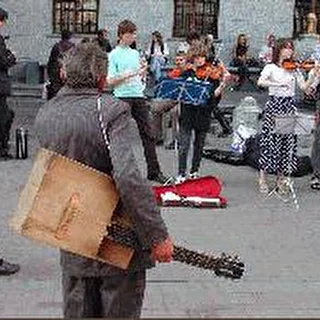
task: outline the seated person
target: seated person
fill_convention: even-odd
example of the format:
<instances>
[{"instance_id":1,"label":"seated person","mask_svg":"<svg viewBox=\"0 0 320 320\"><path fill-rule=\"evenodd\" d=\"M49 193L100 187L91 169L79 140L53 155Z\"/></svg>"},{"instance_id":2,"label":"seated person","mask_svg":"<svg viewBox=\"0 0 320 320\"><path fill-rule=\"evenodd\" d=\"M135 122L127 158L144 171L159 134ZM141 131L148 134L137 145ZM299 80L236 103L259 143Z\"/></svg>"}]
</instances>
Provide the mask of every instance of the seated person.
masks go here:
<instances>
[{"instance_id":1,"label":"seated person","mask_svg":"<svg viewBox=\"0 0 320 320\"><path fill-rule=\"evenodd\" d=\"M238 84L236 88L237 90L247 81L248 81L255 85L251 79L250 78L250 73L248 68L251 67L257 67L260 65L259 64L254 58L249 56L248 51L249 48L247 36L244 34L240 34L237 39L236 47L235 47L233 60L231 61L230 65L236 67L238 67Z\"/></svg>"},{"instance_id":2,"label":"seated person","mask_svg":"<svg viewBox=\"0 0 320 320\"><path fill-rule=\"evenodd\" d=\"M262 47L260 52L259 55L259 61L264 65L268 63L271 63L272 61L273 52L275 44L275 37L273 34L269 34L267 37L267 43Z\"/></svg>"},{"instance_id":3,"label":"seated person","mask_svg":"<svg viewBox=\"0 0 320 320\"><path fill-rule=\"evenodd\" d=\"M169 54L169 50L167 44L163 41L163 37L159 31L154 31L152 34L152 41L148 49L148 50L147 54L150 65L150 70L154 77L156 83L158 83L162 76L162 67L164 67L168 59Z\"/></svg>"}]
</instances>

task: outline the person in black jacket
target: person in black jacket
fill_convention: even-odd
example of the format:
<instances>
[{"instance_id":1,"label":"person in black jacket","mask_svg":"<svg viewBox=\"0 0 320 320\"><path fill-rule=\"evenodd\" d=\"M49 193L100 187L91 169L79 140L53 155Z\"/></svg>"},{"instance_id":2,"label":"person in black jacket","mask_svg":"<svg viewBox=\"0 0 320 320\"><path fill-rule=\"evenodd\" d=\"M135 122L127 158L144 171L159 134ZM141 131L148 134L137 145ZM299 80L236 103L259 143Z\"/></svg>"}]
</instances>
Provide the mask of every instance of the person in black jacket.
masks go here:
<instances>
[{"instance_id":1,"label":"person in black jacket","mask_svg":"<svg viewBox=\"0 0 320 320\"><path fill-rule=\"evenodd\" d=\"M47 96L48 100L52 99L63 86L64 84L64 80L61 73L62 63L64 56L74 47L74 43L71 41L72 33L64 29L61 33L61 40L52 47L49 58L47 66L47 71L49 80L49 84L47 88Z\"/></svg>"},{"instance_id":2,"label":"person in black jacket","mask_svg":"<svg viewBox=\"0 0 320 320\"><path fill-rule=\"evenodd\" d=\"M14 112L10 110L7 104L7 98L10 94L11 90L11 86L10 79L8 73L8 69L16 64L16 59L13 53L6 46L4 37L0 34L0 157L6 159L12 158L12 156L9 152L10 131L14 117ZM4 9L0 8L0 27L4 26L8 17L8 13Z\"/></svg>"},{"instance_id":3,"label":"person in black jacket","mask_svg":"<svg viewBox=\"0 0 320 320\"><path fill-rule=\"evenodd\" d=\"M108 33L107 29L101 29L97 31L97 36L94 40L94 42L97 42L101 49L106 52L108 53L112 51L112 47L108 38Z\"/></svg>"},{"instance_id":4,"label":"person in black jacket","mask_svg":"<svg viewBox=\"0 0 320 320\"><path fill-rule=\"evenodd\" d=\"M10 83L8 73L8 69L16 63L15 57L11 51L7 48L4 39L4 37L0 35L0 157L5 158L11 158L12 156L8 153L9 149L9 145L10 131L14 116L13 111L8 108L7 101L7 97L10 93ZM20 269L19 265L10 263L1 258L0 259L0 275L10 275L16 273ZM8 18L8 13L4 9L0 8L0 27L3 26Z\"/></svg>"}]
</instances>

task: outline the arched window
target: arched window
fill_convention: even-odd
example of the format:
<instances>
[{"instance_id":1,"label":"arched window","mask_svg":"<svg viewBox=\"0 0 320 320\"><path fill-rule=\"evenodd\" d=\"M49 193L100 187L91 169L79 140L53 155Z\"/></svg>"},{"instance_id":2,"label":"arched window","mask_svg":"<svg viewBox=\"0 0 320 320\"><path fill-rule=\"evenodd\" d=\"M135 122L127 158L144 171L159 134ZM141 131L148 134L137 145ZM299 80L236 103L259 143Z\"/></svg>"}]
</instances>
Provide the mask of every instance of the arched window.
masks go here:
<instances>
[{"instance_id":1,"label":"arched window","mask_svg":"<svg viewBox=\"0 0 320 320\"><path fill-rule=\"evenodd\" d=\"M89 34L96 33L98 28L98 20L99 4L99 0L53 0L53 33L60 33L64 29L68 30L74 33Z\"/></svg>"},{"instance_id":2,"label":"arched window","mask_svg":"<svg viewBox=\"0 0 320 320\"><path fill-rule=\"evenodd\" d=\"M218 24L219 4L219 0L174 0L174 18L173 37L185 37L189 30L196 30L200 34L212 34L216 39L218 36Z\"/></svg>"}]
</instances>

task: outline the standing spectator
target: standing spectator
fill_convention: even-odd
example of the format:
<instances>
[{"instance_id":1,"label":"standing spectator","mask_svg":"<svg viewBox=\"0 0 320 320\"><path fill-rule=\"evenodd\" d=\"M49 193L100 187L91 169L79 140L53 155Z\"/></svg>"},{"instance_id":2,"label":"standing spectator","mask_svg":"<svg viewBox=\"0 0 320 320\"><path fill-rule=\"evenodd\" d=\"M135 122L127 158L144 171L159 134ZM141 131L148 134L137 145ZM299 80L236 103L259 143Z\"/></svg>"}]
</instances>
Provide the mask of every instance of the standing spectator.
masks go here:
<instances>
[{"instance_id":1,"label":"standing spectator","mask_svg":"<svg viewBox=\"0 0 320 320\"><path fill-rule=\"evenodd\" d=\"M135 24L129 20L123 20L118 26L118 32L119 42L115 49L109 54L108 84L114 86L114 95L129 104L131 108L132 115L137 124L143 145L147 165L148 179L162 183L166 183L169 179L163 175L161 171L156 152L156 139L154 129L151 122L150 106L146 102L144 95L145 87L141 80L145 76L147 68L146 64L141 64L139 52L129 47L136 39L137 28Z\"/></svg>"},{"instance_id":2,"label":"standing spectator","mask_svg":"<svg viewBox=\"0 0 320 320\"><path fill-rule=\"evenodd\" d=\"M274 35L273 34L269 34L267 37L267 43L262 47L260 52L259 55L259 59L263 65L267 64L272 62L272 58L276 39Z\"/></svg>"},{"instance_id":3,"label":"standing spectator","mask_svg":"<svg viewBox=\"0 0 320 320\"><path fill-rule=\"evenodd\" d=\"M89 43L81 43L76 48L66 66L66 84L54 99L50 101L39 110L35 123L35 128L41 147L49 149L110 175L114 179L121 198L119 205L123 210L114 212L115 217L125 211L130 219L138 239L138 244L127 271L114 266L61 250L62 283L63 295L63 313L65 318L140 318L146 283L146 269L154 267L156 262L170 262L172 258L173 245L150 188L142 177L133 150L134 146L133 141L136 136L135 128L131 123L130 108L128 104L105 93L101 92L101 110L102 120L107 130L109 149L104 141L97 113L97 106L98 84L101 78L105 78L106 63L105 56L99 53L95 44Z\"/></svg>"},{"instance_id":4,"label":"standing spectator","mask_svg":"<svg viewBox=\"0 0 320 320\"><path fill-rule=\"evenodd\" d=\"M269 88L269 98L266 104L262 126L262 130L260 138L260 156L259 160L260 170L259 187L261 193L268 193L268 185L266 179L266 173L273 173L277 175L277 185L279 194L284 194L288 192L288 180L286 176L290 176L296 169L297 165L297 137L294 133L290 134L280 134L273 132L275 129L275 116L287 116L294 115L296 111L295 94L295 74L291 71L287 71L282 65L283 61L292 58L294 54L294 46L292 40L281 39L276 42L272 63L266 65L262 71L257 85ZM297 82L301 87L301 79Z\"/></svg>"},{"instance_id":5,"label":"standing spectator","mask_svg":"<svg viewBox=\"0 0 320 320\"><path fill-rule=\"evenodd\" d=\"M66 29L61 32L61 40L53 46L51 50L47 66L47 71L49 80L49 84L47 87L47 96L48 100L52 99L62 87L64 85L64 81L62 73L62 62L65 57L70 51L74 47L74 43L71 41L72 33Z\"/></svg>"},{"instance_id":6,"label":"standing spectator","mask_svg":"<svg viewBox=\"0 0 320 320\"><path fill-rule=\"evenodd\" d=\"M6 46L5 41L3 37L0 32L0 157L6 159L13 158L9 153L9 147L10 131L14 116L13 111L8 108L7 101L7 96L10 95L10 88L11 90L10 82L8 74L8 69L16 63L16 59L14 55ZM18 272L20 268L19 265L10 263L1 258L0 261L0 275L10 275ZM6 24L8 17L8 13L4 9L0 8L0 28Z\"/></svg>"},{"instance_id":7,"label":"standing spectator","mask_svg":"<svg viewBox=\"0 0 320 320\"><path fill-rule=\"evenodd\" d=\"M98 30L97 35L97 36L93 41L98 43L102 50L108 53L112 51L112 47L108 38L108 32L106 28Z\"/></svg>"},{"instance_id":8,"label":"standing spectator","mask_svg":"<svg viewBox=\"0 0 320 320\"><path fill-rule=\"evenodd\" d=\"M8 69L16 64L16 59L13 53L6 46L4 37L0 34L0 157L4 159L10 159L13 157L9 152L10 147L9 143L10 139L10 132L12 124L14 117L14 112L8 107L7 102L7 98L11 92L11 86L10 79L8 73ZM8 17L8 13L4 9L0 8L0 29L6 24Z\"/></svg>"},{"instance_id":9,"label":"standing spectator","mask_svg":"<svg viewBox=\"0 0 320 320\"><path fill-rule=\"evenodd\" d=\"M155 79L155 83L158 83L160 79L162 76L162 69L165 65L168 59L169 54L169 50L167 44L165 43L161 34L159 31L154 31L152 34L152 40L147 52L147 56L149 61L150 66L150 70Z\"/></svg>"}]
</instances>

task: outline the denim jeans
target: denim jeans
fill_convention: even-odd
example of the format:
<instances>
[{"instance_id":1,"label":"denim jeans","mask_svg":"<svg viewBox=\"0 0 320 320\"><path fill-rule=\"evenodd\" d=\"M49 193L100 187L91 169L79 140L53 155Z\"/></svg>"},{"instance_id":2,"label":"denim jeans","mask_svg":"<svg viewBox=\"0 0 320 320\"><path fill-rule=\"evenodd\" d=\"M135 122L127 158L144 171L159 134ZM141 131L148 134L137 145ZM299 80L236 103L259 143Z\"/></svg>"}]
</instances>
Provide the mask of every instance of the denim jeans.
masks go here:
<instances>
[{"instance_id":1,"label":"denim jeans","mask_svg":"<svg viewBox=\"0 0 320 320\"><path fill-rule=\"evenodd\" d=\"M163 71L160 69L165 65L166 61L165 58L161 56L155 56L151 58L150 65L150 70L153 74L156 82L158 82L161 78L163 74Z\"/></svg>"}]
</instances>

